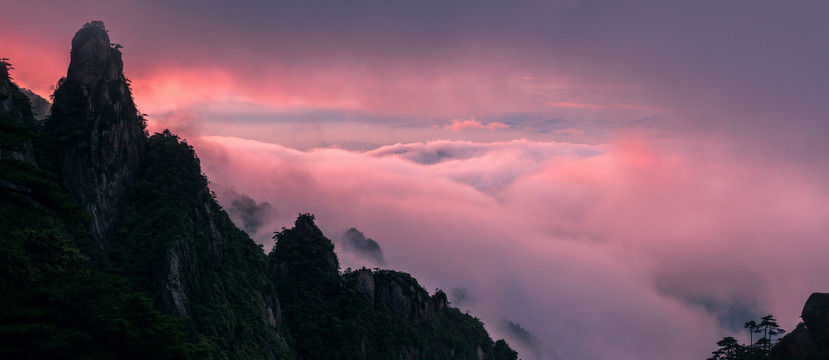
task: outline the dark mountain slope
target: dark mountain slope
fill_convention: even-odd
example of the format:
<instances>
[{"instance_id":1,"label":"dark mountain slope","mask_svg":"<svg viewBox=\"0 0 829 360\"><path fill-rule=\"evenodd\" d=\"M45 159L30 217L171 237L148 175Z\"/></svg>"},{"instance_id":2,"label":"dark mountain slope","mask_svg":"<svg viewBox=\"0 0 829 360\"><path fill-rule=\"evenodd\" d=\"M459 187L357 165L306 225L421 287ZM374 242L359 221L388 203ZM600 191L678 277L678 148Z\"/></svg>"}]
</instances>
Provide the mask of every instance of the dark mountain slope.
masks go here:
<instances>
[{"instance_id":1,"label":"dark mountain slope","mask_svg":"<svg viewBox=\"0 0 829 360\"><path fill-rule=\"evenodd\" d=\"M130 290L121 278L95 271L86 256L75 245L79 237L88 236L83 223L88 219L62 190L54 175L35 166L31 146L35 123L28 99L9 78L8 63L0 62L0 175L0 295L0 359L37 358L66 359L74 358L105 359L117 358L130 359L148 358L167 359L203 358L207 353L186 339L179 321L154 309L149 298Z\"/></svg>"},{"instance_id":2,"label":"dark mountain slope","mask_svg":"<svg viewBox=\"0 0 829 360\"><path fill-rule=\"evenodd\" d=\"M279 303L273 286L266 277L266 260L263 250L243 232L236 228L208 190L206 178L202 175L199 163L191 146L166 131L148 138L148 149L136 180L128 192L127 200L128 206L110 241L112 245L112 270L132 280L136 287L154 296L165 312L185 319L193 334L210 344L216 358L240 359L245 358L267 359L292 357L283 339Z\"/></svg>"},{"instance_id":3,"label":"dark mountain slope","mask_svg":"<svg viewBox=\"0 0 829 360\"><path fill-rule=\"evenodd\" d=\"M291 354L277 330L279 315L278 301L272 285L266 281L264 251L231 223L212 197L192 148L168 132L148 138L144 130L144 121L133 102L118 47L111 44L103 23L92 21L78 31L72 41L71 61L66 78L61 80L55 92L51 115L46 120L38 141L42 164L56 173L61 184L89 218L86 235L75 237L85 255L91 258L97 268L126 280L126 286L151 298L158 309L183 320L191 340L209 347L214 358L290 358Z\"/></svg>"},{"instance_id":4,"label":"dark mountain slope","mask_svg":"<svg viewBox=\"0 0 829 360\"><path fill-rule=\"evenodd\" d=\"M294 337L297 354L302 359L513 359L515 354L504 341L499 341L498 351L480 321L448 305L446 295L439 291L431 296L409 274L388 270L348 270L340 276L333 244L315 225L313 215L301 214L292 229L284 229L275 236L276 244L269 256L274 281L278 287L284 309L285 320Z\"/></svg>"}]
</instances>

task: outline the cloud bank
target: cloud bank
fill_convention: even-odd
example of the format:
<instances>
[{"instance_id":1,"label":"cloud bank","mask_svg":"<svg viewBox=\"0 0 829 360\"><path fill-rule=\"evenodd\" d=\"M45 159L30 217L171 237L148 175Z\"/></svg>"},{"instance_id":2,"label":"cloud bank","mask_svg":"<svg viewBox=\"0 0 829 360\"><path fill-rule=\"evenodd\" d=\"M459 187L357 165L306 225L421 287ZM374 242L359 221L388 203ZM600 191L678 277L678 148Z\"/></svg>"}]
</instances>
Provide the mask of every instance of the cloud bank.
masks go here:
<instances>
[{"instance_id":1,"label":"cloud bank","mask_svg":"<svg viewBox=\"0 0 829 360\"><path fill-rule=\"evenodd\" d=\"M446 141L392 145L364 153L322 148L304 152L271 144L226 137L201 137L194 141L208 177L276 207L272 228L290 225L296 212L313 212L326 235L334 239L352 226L383 240L383 255L388 267L410 272L429 288L448 289L462 306L483 319L494 336L512 339L525 359L587 359L694 359L707 356L718 339L725 335L742 336L741 323L773 312L789 330L794 327L800 306L809 293L826 287L823 275L829 268L822 255L829 247L821 236L829 230L825 217L829 197L817 177L793 167L757 159L736 161L715 144L693 144L631 136L607 145L596 146L522 140L493 143ZM517 338L515 332L498 325L510 320L536 336L545 347L539 351ZM343 266L363 265L340 250Z\"/></svg>"}]
</instances>

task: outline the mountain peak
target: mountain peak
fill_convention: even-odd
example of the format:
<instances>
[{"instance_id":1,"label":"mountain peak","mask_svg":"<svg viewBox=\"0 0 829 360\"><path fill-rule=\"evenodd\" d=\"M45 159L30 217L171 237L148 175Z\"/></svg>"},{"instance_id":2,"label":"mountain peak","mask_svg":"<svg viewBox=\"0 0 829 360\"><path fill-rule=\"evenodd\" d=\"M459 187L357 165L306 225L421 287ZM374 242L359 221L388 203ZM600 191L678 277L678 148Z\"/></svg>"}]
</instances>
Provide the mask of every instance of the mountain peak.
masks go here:
<instances>
[{"instance_id":1,"label":"mountain peak","mask_svg":"<svg viewBox=\"0 0 829 360\"><path fill-rule=\"evenodd\" d=\"M123 73L123 63L119 46L112 44L102 21L91 21L78 30L72 40L71 58L66 77L60 81L55 91L51 115L46 122L46 129L54 140L49 144L55 157L51 161L65 189L69 190L91 219L90 230L103 249L104 239L111 225L118 217L126 189L134 177L143 154L146 138L144 121L134 104L127 80Z\"/></svg>"},{"instance_id":2,"label":"mountain peak","mask_svg":"<svg viewBox=\"0 0 829 360\"><path fill-rule=\"evenodd\" d=\"M123 64L118 46L110 43L110 39L103 22L99 21L91 21L78 30L72 40L71 59L67 78L80 81L83 85L89 86L99 79L115 80L123 79Z\"/></svg>"}]
</instances>

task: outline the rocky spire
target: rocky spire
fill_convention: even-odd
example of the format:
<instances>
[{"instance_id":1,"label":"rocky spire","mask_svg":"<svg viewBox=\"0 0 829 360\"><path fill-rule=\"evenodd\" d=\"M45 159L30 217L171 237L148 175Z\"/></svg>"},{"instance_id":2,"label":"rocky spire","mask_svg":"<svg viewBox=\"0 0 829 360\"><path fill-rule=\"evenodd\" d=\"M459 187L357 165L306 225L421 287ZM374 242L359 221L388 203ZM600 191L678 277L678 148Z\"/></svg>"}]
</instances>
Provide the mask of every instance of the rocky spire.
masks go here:
<instances>
[{"instance_id":1,"label":"rocky spire","mask_svg":"<svg viewBox=\"0 0 829 360\"><path fill-rule=\"evenodd\" d=\"M107 246L105 238L113 223L119 216L127 187L135 177L145 147L146 137L144 120L137 111L126 79L123 73L123 63L119 46L111 43L103 22L93 21L86 24L77 32L72 40L71 59L66 77L60 80L54 95L54 103L46 125L47 132L54 139L51 151L54 170L59 174L63 186L72 194L91 219L89 225L92 235L104 250Z\"/></svg>"}]
</instances>

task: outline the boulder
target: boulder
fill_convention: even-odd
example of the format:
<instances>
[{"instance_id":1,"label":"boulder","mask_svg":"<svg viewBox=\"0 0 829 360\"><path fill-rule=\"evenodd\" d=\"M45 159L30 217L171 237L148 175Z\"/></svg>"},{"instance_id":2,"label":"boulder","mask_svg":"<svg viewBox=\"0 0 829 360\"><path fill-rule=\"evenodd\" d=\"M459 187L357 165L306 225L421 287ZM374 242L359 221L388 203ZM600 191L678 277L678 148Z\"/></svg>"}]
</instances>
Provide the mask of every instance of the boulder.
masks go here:
<instances>
[{"instance_id":1,"label":"boulder","mask_svg":"<svg viewBox=\"0 0 829 360\"><path fill-rule=\"evenodd\" d=\"M802 312L803 323L799 324L793 331L782 338L771 350L770 358L777 360L822 360L829 359L829 293L813 293L807 300Z\"/></svg>"},{"instance_id":2,"label":"boulder","mask_svg":"<svg viewBox=\"0 0 829 360\"><path fill-rule=\"evenodd\" d=\"M814 342L822 347L829 348L829 293L813 293L806 302L802 311L801 317L807 328L810 336Z\"/></svg>"}]
</instances>

